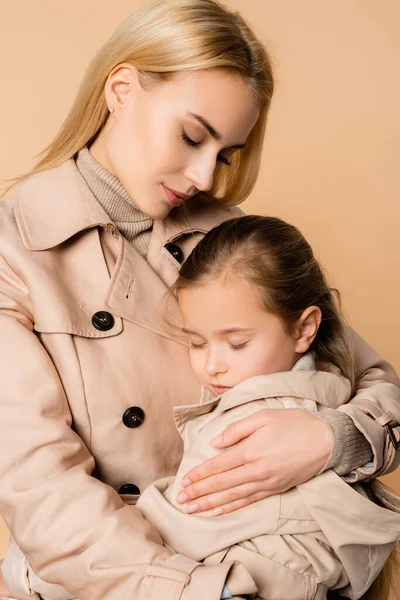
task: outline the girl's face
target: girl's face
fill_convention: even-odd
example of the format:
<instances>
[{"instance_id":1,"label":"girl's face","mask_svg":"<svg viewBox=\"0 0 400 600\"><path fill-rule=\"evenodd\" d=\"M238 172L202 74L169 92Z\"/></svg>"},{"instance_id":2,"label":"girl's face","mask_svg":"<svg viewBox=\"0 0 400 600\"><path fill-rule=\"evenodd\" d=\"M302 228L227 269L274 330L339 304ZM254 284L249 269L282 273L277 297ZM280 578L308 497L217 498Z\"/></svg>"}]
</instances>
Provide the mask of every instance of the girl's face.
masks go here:
<instances>
[{"instance_id":1,"label":"girl's face","mask_svg":"<svg viewBox=\"0 0 400 600\"><path fill-rule=\"evenodd\" d=\"M205 285L179 290L179 306L183 317L184 331L189 336L190 359L193 370L200 382L215 393L219 394L247 379L254 376L291 370L298 357L298 340L287 332L279 318L264 309L256 289L244 280L233 278L225 281L215 280Z\"/></svg>"},{"instance_id":2,"label":"girl's face","mask_svg":"<svg viewBox=\"0 0 400 600\"><path fill-rule=\"evenodd\" d=\"M244 145L259 116L259 105L248 85L237 76L220 71L208 70L176 75L172 80L143 88L133 66L123 64L109 79L106 89L106 99L109 107L114 109L101 133L91 148L92 155L108 170L118 178L136 205L147 215L156 219L164 219L174 206L183 204L185 200L200 191L210 190L217 172L221 165L229 163L229 159L238 146Z\"/></svg>"}]
</instances>

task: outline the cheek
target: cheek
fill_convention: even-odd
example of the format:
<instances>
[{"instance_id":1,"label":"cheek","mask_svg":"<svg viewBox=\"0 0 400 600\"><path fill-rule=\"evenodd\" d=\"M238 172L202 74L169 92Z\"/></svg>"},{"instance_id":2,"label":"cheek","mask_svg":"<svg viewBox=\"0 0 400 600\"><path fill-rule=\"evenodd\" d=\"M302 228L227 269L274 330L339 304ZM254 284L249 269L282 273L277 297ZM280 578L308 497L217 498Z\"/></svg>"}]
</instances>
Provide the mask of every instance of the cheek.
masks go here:
<instances>
[{"instance_id":1,"label":"cheek","mask_svg":"<svg viewBox=\"0 0 400 600\"><path fill-rule=\"evenodd\" d=\"M132 169L132 165L137 165L140 169L140 155L135 136L132 132L133 128L127 113L123 112L120 113L107 137L107 152L111 163L117 176L121 174L128 174Z\"/></svg>"},{"instance_id":2,"label":"cheek","mask_svg":"<svg viewBox=\"0 0 400 600\"><path fill-rule=\"evenodd\" d=\"M201 351L189 351L189 356L191 367L196 377L200 380L202 380L204 376L204 359L203 355Z\"/></svg>"},{"instance_id":3,"label":"cheek","mask_svg":"<svg viewBox=\"0 0 400 600\"><path fill-rule=\"evenodd\" d=\"M139 135L142 152L142 157L146 162L146 168L161 176L174 172L179 168L182 168L185 152L184 143L180 136L179 127L172 117L162 113L157 117L157 107L155 107L150 119L143 117L142 123L139 126Z\"/></svg>"}]
</instances>

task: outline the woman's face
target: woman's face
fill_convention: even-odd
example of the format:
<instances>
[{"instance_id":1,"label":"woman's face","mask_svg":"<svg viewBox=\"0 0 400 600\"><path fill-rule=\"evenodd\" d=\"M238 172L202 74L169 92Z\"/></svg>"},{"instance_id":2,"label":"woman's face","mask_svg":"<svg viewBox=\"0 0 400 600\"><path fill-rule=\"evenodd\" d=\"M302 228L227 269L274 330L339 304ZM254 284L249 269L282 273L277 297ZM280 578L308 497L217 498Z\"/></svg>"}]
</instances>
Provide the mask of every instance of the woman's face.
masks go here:
<instances>
[{"instance_id":1,"label":"woman's face","mask_svg":"<svg viewBox=\"0 0 400 600\"><path fill-rule=\"evenodd\" d=\"M145 88L140 84L135 69L129 65L122 65L113 78L111 75L105 91L108 105L114 109L101 133L90 149L97 161L118 178L136 205L147 215L156 219L164 219L174 206L178 206L199 191L209 191L220 166L229 163L229 159L238 146L244 145L259 116L259 105L248 85L237 76L220 71L208 70L176 75L172 80Z\"/></svg>"}]
</instances>

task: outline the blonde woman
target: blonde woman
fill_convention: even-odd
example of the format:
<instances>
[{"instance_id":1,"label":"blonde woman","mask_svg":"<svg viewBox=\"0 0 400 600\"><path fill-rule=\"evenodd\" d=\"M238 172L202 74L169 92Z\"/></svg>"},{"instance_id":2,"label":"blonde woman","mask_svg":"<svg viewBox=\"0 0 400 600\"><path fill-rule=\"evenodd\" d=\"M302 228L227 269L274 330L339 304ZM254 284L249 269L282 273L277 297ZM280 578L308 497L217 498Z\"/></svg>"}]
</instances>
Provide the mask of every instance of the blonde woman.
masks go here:
<instances>
[{"instance_id":1,"label":"blonde woman","mask_svg":"<svg viewBox=\"0 0 400 600\"><path fill-rule=\"evenodd\" d=\"M254 582L240 563L205 565L173 553L135 506L138 494L157 478L174 474L183 451L172 417L172 406L198 402L199 385L191 371L186 346L171 338L159 315L158 305L168 286L176 280L180 264L208 229L241 212L236 208L254 187L259 167L267 114L273 90L273 77L268 54L240 16L211 0L160 0L133 14L101 49L88 70L75 103L62 128L32 173L18 181L12 196L0 207L0 510L13 536L2 568L5 582L1 593L17 598L40 599L40 580L61 585L78 599L219 600L225 584L233 596L254 592ZM261 411L256 419L249 417L225 432L219 446L229 449L186 475L179 501L191 512L212 509L227 512L292 487L329 468L360 481L394 469L399 435L394 420L400 418L400 392L394 370L355 335L358 388L346 414L326 410L323 421L304 411Z\"/></svg>"}]
</instances>

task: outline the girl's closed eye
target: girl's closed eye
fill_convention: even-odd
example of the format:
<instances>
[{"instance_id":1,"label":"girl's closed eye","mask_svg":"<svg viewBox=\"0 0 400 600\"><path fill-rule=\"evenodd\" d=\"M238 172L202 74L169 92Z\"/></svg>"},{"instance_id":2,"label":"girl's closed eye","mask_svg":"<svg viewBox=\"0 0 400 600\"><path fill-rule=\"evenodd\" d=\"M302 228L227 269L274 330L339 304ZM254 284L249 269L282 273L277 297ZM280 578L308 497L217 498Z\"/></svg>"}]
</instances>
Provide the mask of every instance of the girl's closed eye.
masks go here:
<instances>
[{"instance_id":1,"label":"girl's closed eye","mask_svg":"<svg viewBox=\"0 0 400 600\"><path fill-rule=\"evenodd\" d=\"M235 351L238 351L245 348L249 342L248 341L238 344L230 344L231 349Z\"/></svg>"},{"instance_id":2,"label":"girl's closed eye","mask_svg":"<svg viewBox=\"0 0 400 600\"><path fill-rule=\"evenodd\" d=\"M184 140L186 144L193 148L198 148L201 142L198 142L189 137L183 127L181 130L181 136L183 140ZM225 157L220 154L216 157L218 161L223 163L224 165L231 166L231 162Z\"/></svg>"},{"instance_id":3,"label":"girl's closed eye","mask_svg":"<svg viewBox=\"0 0 400 600\"><path fill-rule=\"evenodd\" d=\"M189 345L190 349L201 349L205 347L206 345L206 343L204 342L196 343L190 340L189 341Z\"/></svg>"}]
</instances>

